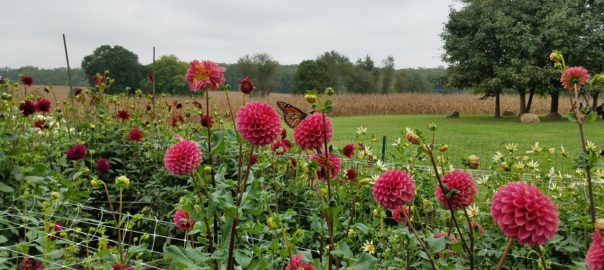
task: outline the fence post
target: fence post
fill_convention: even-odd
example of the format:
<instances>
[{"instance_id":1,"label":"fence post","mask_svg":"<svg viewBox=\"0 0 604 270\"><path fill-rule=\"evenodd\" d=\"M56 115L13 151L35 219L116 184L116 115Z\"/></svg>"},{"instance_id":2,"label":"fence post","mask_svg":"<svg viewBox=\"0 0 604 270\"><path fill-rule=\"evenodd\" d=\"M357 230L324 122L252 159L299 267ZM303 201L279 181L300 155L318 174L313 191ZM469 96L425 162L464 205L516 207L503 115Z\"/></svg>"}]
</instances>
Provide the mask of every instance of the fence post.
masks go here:
<instances>
[{"instance_id":1,"label":"fence post","mask_svg":"<svg viewBox=\"0 0 604 270\"><path fill-rule=\"evenodd\" d=\"M386 137L384 134L382 142L382 154L381 158L382 162L385 162L385 158L386 146Z\"/></svg>"}]
</instances>

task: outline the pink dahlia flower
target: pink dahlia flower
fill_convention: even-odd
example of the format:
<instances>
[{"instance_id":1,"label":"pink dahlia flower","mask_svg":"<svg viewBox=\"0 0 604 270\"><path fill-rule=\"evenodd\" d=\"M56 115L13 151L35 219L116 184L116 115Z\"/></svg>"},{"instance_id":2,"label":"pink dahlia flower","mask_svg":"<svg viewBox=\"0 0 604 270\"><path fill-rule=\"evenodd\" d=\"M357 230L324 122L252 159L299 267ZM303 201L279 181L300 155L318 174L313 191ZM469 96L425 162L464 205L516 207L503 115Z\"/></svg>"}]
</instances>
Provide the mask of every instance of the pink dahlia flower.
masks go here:
<instances>
[{"instance_id":1,"label":"pink dahlia flower","mask_svg":"<svg viewBox=\"0 0 604 270\"><path fill-rule=\"evenodd\" d=\"M178 209L175 213L173 217L173 221L176 227L179 229L184 231L188 231L192 229L195 223L195 221L194 220L190 218L190 213L182 209Z\"/></svg>"},{"instance_id":2,"label":"pink dahlia flower","mask_svg":"<svg viewBox=\"0 0 604 270\"><path fill-rule=\"evenodd\" d=\"M586 255L586 262L588 269L593 270L604 270L604 237L600 233L596 231L593 235L591 245Z\"/></svg>"},{"instance_id":3,"label":"pink dahlia flower","mask_svg":"<svg viewBox=\"0 0 604 270\"><path fill-rule=\"evenodd\" d=\"M171 147L166 153L164 157L164 164L167 170L174 175L181 176L189 174L199 166L202 161L202 154L198 146L194 141L188 140L182 140Z\"/></svg>"},{"instance_id":4,"label":"pink dahlia flower","mask_svg":"<svg viewBox=\"0 0 604 270\"><path fill-rule=\"evenodd\" d=\"M313 113L306 118L297 125L294 130L294 136L295 142L299 145L301 149L306 150L313 150L319 148L321 148L324 143L324 134L323 115L320 113ZM330 118L326 116L325 118L327 143L331 140L333 133L332 125Z\"/></svg>"},{"instance_id":5,"label":"pink dahlia flower","mask_svg":"<svg viewBox=\"0 0 604 270\"><path fill-rule=\"evenodd\" d=\"M407 222L410 215L409 207L407 205L403 205L393 210L392 211L392 218L400 224L403 224Z\"/></svg>"},{"instance_id":6,"label":"pink dahlia flower","mask_svg":"<svg viewBox=\"0 0 604 270\"><path fill-rule=\"evenodd\" d=\"M35 104L36 108L37 111L41 112L46 113L50 112L51 108L51 101L45 98L41 98L43 99L38 99Z\"/></svg>"},{"instance_id":7,"label":"pink dahlia flower","mask_svg":"<svg viewBox=\"0 0 604 270\"><path fill-rule=\"evenodd\" d=\"M491 213L492 217L507 237L518 240L519 244L526 244L532 247L544 244L555 235L558 230L559 215L556 207L549 198L539 192L536 186L521 182L512 182L503 186L497 191L492 200Z\"/></svg>"},{"instance_id":8,"label":"pink dahlia flower","mask_svg":"<svg viewBox=\"0 0 604 270\"><path fill-rule=\"evenodd\" d=\"M112 267L113 270L131 270L133 269L132 266L131 266L127 264L124 265L114 264Z\"/></svg>"},{"instance_id":9,"label":"pink dahlia flower","mask_svg":"<svg viewBox=\"0 0 604 270\"><path fill-rule=\"evenodd\" d=\"M84 158L86 156L87 150L85 146L81 144L76 144L66 151L67 158L70 160L80 160Z\"/></svg>"},{"instance_id":10,"label":"pink dahlia flower","mask_svg":"<svg viewBox=\"0 0 604 270\"><path fill-rule=\"evenodd\" d=\"M331 154L330 154L328 159L330 175L329 179L333 179L334 178L338 175L341 169L341 161L339 157L335 155ZM323 154L324 155L320 156L316 154L310 159L312 160L316 160L320 166L320 170L317 172L317 176L321 179L326 180L325 173L327 166L325 157L325 153L323 150Z\"/></svg>"},{"instance_id":11,"label":"pink dahlia flower","mask_svg":"<svg viewBox=\"0 0 604 270\"><path fill-rule=\"evenodd\" d=\"M400 207L413 199L416 189L413 178L408 174L398 169L394 169L383 173L376 182L372 190L372 194L377 203L383 207L392 210Z\"/></svg>"},{"instance_id":12,"label":"pink dahlia flower","mask_svg":"<svg viewBox=\"0 0 604 270\"><path fill-rule=\"evenodd\" d=\"M447 173L442 179L442 183L450 190L454 189L458 191L449 197L447 202L445 196L446 195L438 184L436 188L435 194L442 205L448 208L450 207L453 209L465 208L472 204L477 193L476 184L473 178L465 170L457 170Z\"/></svg>"},{"instance_id":13,"label":"pink dahlia flower","mask_svg":"<svg viewBox=\"0 0 604 270\"><path fill-rule=\"evenodd\" d=\"M195 60L190 63L190 66L186 74L186 79L190 87L190 91L195 92L201 89L209 89L216 90L219 84L224 84L225 80L224 75L225 70L226 69L211 61L206 60L201 62Z\"/></svg>"},{"instance_id":14,"label":"pink dahlia flower","mask_svg":"<svg viewBox=\"0 0 604 270\"><path fill-rule=\"evenodd\" d=\"M298 270L301 268L304 270L315 270L315 268L309 263L303 261L301 255L295 255L291 257L291 258L287 265L286 265L284 270Z\"/></svg>"},{"instance_id":15,"label":"pink dahlia flower","mask_svg":"<svg viewBox=\"0 0 604 270\"><path fill-rule=\"evenodd\" d=\"M208 128L212 128L213 126L213 117L211 116L205 115L201 115L200 120L200 124L204 127Z\"/></svg>"},{"instance_id":16,"label":"pink dahlia flower","mask_svg":"<svg viewBox=\"0 0 604 270\"><path fill-rule=\"evenodd\" d=\"M589 79L589 75L588 71L584 68L579 66L580 67L571 67L566 70L562 75L560 79L561 84L563 85L564 89L569 90L573 90L575 84L580 89L587 81Z\"/></svg>"},{"instance_id":17,"label":"pink dahlia flower","mask_svg":"<svg viewBox=\"0 0 604 270\"><path fill-rule=\"evenodd\" d=\"M243 138L252 145L261 146L269 144L275 140L279 135L281 131L281 121L279 116L275 110L271 106L264 103L255 102L251 102L240 108L240 109L237 113L236 126Z\"/></svg>"},{"instance_id":18,"label":"pink dahlia flower","mask_svg":"<svg viewBox=\"0 0 604 270\"><path fill-rule=\"evenodd\" d=\"M342 153L345 157L350 158L352 158L354 156L354 152L355 148L354 144L349 144L343 147L345 148L342 149Z\"/></svg>"},{"instance_id":19,"label":"pink dahlia flower","mask_svg":"<svg viewBox=\"0 0 604 270\"><path fill-rule=\"evenodd\" d=\"M106 158L101 158L97 160L96 164L97 170L101 173L105 173L109 172L110 166L110 161Z\"/></svg>"}]
</instances>

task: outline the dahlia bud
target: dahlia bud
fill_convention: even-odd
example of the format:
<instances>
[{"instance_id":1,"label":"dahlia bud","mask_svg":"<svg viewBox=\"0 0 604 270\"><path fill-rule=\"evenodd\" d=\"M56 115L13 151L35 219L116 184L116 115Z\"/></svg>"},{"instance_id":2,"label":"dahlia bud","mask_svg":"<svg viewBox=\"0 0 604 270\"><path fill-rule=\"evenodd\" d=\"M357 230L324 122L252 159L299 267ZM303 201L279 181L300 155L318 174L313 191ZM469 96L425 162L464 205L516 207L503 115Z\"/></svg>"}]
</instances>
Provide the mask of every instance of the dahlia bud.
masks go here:
<instances>
[{"instance_id":1,"label":"dahlia bud","mask_svg":"<svg viewBox=\"0 0 604 270\"><path fill-rule=\"evenodd\" d=\"M437 128L435 124L434 123L430 123L428 126L428 130L433 131L435 131Z\"/></svg>"},{"instance_id":2,"label":"dahlia bud","mask_svg":"<svg viewBox=\"0 0 604 270\"><path fill-rule=\"evenodd\" d=\"M500 165L502 169L502 170L506 171L510 171L510 164L509 166L508 162L505 162L505 161L500 164Z\"/></svg>"},{"instance_id":3,"label":"dahlia bud","mask_svg":"<svg viewBox=\"0 0 604 270\"><path fill-rule=\"evenodd\" d=\"M326 95L331 96L335 94L335 90L333 88L329 87L325 89L325 93Z\"/></svg>"},{"instance_id":4,"label":"dahlia bud","mask_svg":"<svg viewBox=\"0 0 604 270\"><path fill-rule=\"evenodd\" d=\"M308 103L313 104L317 102L318 97L314 94L305 94L304 99L305 97L305 99Z\"/></svg>"},{"instance_id":5,"label":"dahlia bud","mask_svg":"<svg viewBox=\"0 0 604 270\"><path fill-rule=\"evenodd\" d=\"M240 86L239 91L245 94L250 94L255 88L253 81L246 76L241 80L239 82Z\"/></svg>"},{"instance_id":6,"label":"dahlia bud","mask_svg":"<svg viewBox=\"0 0 604 270\"><path fill-rule=\"evenodd\" d=\"M549 56L550 60L554 62L560 62L562 60L562 56L559 51L556 51L552 52Z\"/></svg>"},{"instance_id":7,"label":"dahlia bud","mask_svg":"<svg viewBox=\"0 0 604 270\"><path fill-rule=\"evenodd\" d=\"M267 225L270 229L275 230L278 228L278 227L272 217L268 217L266 221L267 223Z\"/></svg>"},{"instance_id":8,"label":"dahlia bud","mask_svg":"<svg viewBox=\"0 0 604 270\"><path fill-rule=\"evenodd\" d=\"M205 166L204 168L204 172L207 174L211 173L212 171L212 167L210 166Z\"/></svg>"},{"instance_id":9,"label":"dahlia bud","mask_svg":"<svg viewBox=\"0 0 604 270\"><path fill-rule=\"evenodd\" d=\"M2 100L10 101L12 99L12 95L8 93L2 93L1 96Z\"/></svg>"},{"instance_id":10,"label":"dahlia bud","mask_svg":"<svg viewBox=\"0 0 604 270\"><path fill-rule=\"evenodd\" d=\"M51 192L51 198L55 199L56 200L60 199L61 196L59 192L53 191L55 192Z\"/></svg>"},{"instance_id":11,"label":"dahlia bud","mask_svg":"<svg viewBox=\"0 0 604 270\"><path fill-rule=\"evenodd\" d=\"M367 184L372 180L368 178L364 178L360 180L357 182L361 185L365 185Z\"/></svg>"},{"instance_id":12,"label":"dahlia bud","mask_svg":"<svg viewBox=\"0 0 604 270\"><path fill-rule=\"evenodd\" d=\"M115 179L115 184L120 188L127 188L130 184L130 180L125 176L120 176Z\"/></svg>"},{"instance_id":13,"label":"dahlia bud","mask_svg":"<svg viewBox=\"0 0 604 270\"><path fill-rule=\"evenodd\" d=\"M468 163L467 165L472 169L478 169L480 165L480 160L479 156L474 155L470 155L468 158Z\"/></svg>"},{"instance_id":14,"label":"dahlia bud","mask_svg":"<svg viewBox=\"0 0 604 270\"><path fill-rule=\"evenodd\" d=\"M97 179L95 178L97 177L93 178L90 182L90 184L92 187L96 187L95 188L100 186L101 185L101 181Z\"/></svg>"},{"instance_id":15,"label":"dahlia bud","mask_svg":"<svg viewBox=\"0 0 604 270\"><path fill-rule=\"evenodd\" d=\"M597 219L596 224L596 231L599 232L600 235L604 236L604 219Z\"/></svg>"},{"instance_id":16,"label":"dahlia bud","mask_svg":"<svg viewBox=\"0 0 604 270\"><path fill-rule=\"evenodd\" d=\"M415 144L416 145L420 144L421 138L416 134L415 133L412 129L408 128L407 127L406 134L406 138L411 144Z\"/></svg>"},{"instance_id":17,"label":"dahlia bud","mask_svg":"<svg viewBox=\"0 0 604 270\"><path fill-rule=\"evenodd\" d=\"M443 152L447 152L449 148L450 147L446 144L441 144L443 145L440 145L438 149L441 153Z\"/></svg>"}]
</instances>

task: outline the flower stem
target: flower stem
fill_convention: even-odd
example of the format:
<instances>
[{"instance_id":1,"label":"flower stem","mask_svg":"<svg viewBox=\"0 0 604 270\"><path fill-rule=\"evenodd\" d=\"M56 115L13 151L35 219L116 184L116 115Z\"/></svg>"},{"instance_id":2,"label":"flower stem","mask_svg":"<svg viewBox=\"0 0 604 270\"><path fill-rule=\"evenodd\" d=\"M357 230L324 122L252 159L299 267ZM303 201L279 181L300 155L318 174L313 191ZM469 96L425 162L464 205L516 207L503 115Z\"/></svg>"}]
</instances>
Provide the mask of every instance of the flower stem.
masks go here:
<instances>
[{"instance_id":1,"label":"flower stem","mask_svg":"<svg viewBox=\"0 0 604 270\"><path fill-rule=\"evenodd\" d=\"M405 219L407 222L408 227L411 231L426 254L426 255L430 261L432 269L436 269L436 266L434 260L431 255L429 250L421 239L417 233L417 232L412 224L412 222L409 217L405 211L401 211L401 212L405 217Z\"/></svg>"},{"instance_id":2,"label":"flower stem","mask_svg":"<svg viewBox=\"0 0 604 270\"><path fill-rule=\"evenodd\" d=\"M504 251L501 256L496 268L496 270L500 270L503 269L507 256L510 250L513 243L513 239L509 239L508 243L505 248Z\"/></svg>"},{"instance_id":3,"label":"flower stem","mask_svg":"<svg viewBox=\"0 0 604 270\"><path fill-rule=\"evenodd\" d=\"M211 253L214 249L213 246L213 242L212 240L213 238L210 226L209 225L208 219L206 214L204 212L204 224L206 228L206 237L208 241L208 245L206 249L206 251ZM197 194L200 206L204 206L204 203L200 187L195 176L196 175L192 175L192 180L197 191Z\"/></svg>"},{"instance_id":4,"label":"flower stem","mask_svg":"<svg viewBox=\"0 0 604 270\"><path fill-rule=\"evenodd\" d=\"M228 257L227 270L234 270L234 249L235 239L237 232L237 226L240 218L237 210L237 213L234 218L231 227L231 232L229 246L229 253ZM254 146L251 146L250 151L248 162L248 165L246 169L246 173L243 179L242 183L239 184L238 189L239 193L237 198L236 205L237 209L241 206L241 202L244 194L252 163L252 159L254 148Z\"/></svg>"},{"instance_id":5,"label":"flower stem","mask_svg":"<svg viewBox=\"0 0 604 270\"><path fill-rule=\"evenodd\" d=\"M469 257L470 261L470 269L474 269L474 233L471 222L472 222L470 218L466 209L464 207L463 212L468 224L469 233L470 245Z\"/></svg>"}]
</instances>

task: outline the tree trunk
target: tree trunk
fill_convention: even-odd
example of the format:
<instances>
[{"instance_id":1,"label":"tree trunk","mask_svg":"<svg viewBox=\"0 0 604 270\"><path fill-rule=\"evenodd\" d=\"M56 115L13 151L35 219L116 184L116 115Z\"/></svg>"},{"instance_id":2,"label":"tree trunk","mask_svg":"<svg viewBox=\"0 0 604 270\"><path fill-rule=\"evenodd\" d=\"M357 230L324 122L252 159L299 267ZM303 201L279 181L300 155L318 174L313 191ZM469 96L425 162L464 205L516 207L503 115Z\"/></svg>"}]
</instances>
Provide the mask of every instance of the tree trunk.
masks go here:
<instances>
[{"instance_id":1,"label":"tree trunk","mask_svg":"<svg viewBox=\"0 0 604 270\"><path fill-rule=\"evenodd\" d=\"M551 98L550 110L550 114L558 114L559 112L559 96L560 92L558 91L553 91L555 92L550 92Z\"/></svg>"},{"instance_id":2,"label":"tree trunk","mask_svg":"<svg viewBox=\"0 0 604 270\"><path fill-rule=\"evenodd\" d=\"M524 89L520 90L518 90L519 94L519 110L518 117L522 116L522 114L524 114L526 110L526 90Z\"/></svg>"},{"instance_id":3,"label":"tree trunk","mask_svg":"<svg viewBox=\"0 0 604 270\"><path fill-rule=\"evenodd\" d=\"M529 93L529 98L527 104L525 108L525 112L523 113L529 113L531 109L533 97L535 93L536 87L534 86L532 86Z\"/></svg>"},{"instance_id":4,"label":"tree trunk","mask_svg":"<svg viewBox=\"0 0 604 270\"><path fill-rule=\"evenodd\" d=\"M495 110L494 117L497 118L501 118L500 98L500 94L498 91L495 95Z\"/></svg>"},{"instance_id":5,"label":"tree trunk","mask_svg":"<svg viewBox=\"0 0 604 270\"><path fill-rule=\"evenodd\" d=\"M592 107L592 111L596 111L597 110L598 102L599 92L592 92L592 96L591 94L593 100Z\"/></svg>"}]
</instances>

